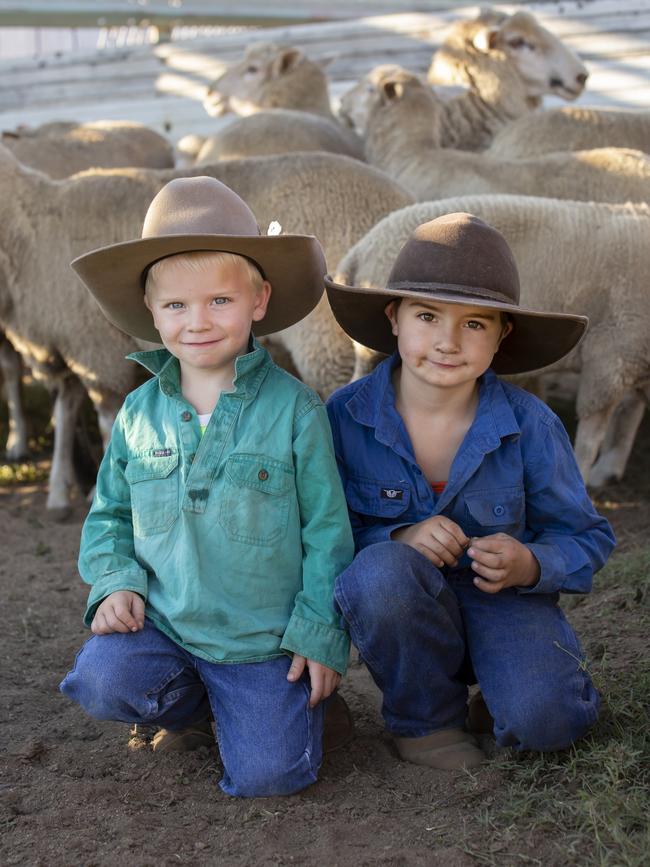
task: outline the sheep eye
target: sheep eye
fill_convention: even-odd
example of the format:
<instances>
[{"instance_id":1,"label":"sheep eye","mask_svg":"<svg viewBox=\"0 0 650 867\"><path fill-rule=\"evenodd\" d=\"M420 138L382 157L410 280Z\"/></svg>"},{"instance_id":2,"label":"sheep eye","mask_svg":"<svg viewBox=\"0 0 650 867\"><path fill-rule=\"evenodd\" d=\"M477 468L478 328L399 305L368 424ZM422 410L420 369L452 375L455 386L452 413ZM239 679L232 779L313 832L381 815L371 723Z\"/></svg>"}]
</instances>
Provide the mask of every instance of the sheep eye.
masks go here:
<instances>
[{"instance_id":1,"label":"sheep eye","mask_svg":"<svg viewBox=\"0 0 650 867\"><path fill-rule=\"evenodd\" d=\"M523 38L519 37L512 39L509 43L510 47L517 49L524 48L529 44ZM533 46L528 46L531 47Z\"/></svg>"},{"instance_id":2,"label":"sheep eye","mask_svg":"<svg viewBox=\"0 0 650 867\"><path fill-rule=\"evenodd\" d=\"M246 72L248 74L255 74L259 71L259 67L252 65L251 65L247 67Z\"/></svg>"}]
</instances>

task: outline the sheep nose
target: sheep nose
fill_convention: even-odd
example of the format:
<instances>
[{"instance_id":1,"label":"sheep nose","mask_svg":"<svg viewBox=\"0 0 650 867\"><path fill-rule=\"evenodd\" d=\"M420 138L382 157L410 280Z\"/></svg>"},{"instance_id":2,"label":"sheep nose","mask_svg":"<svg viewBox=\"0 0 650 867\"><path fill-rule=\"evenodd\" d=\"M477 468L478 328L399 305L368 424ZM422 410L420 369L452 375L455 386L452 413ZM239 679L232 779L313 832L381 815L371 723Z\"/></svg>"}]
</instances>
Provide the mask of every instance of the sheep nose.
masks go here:
<instances>
[{"instance_id":1,"label":"sheep nose","mask_svg":"<svg viewBox=\"0 0 650 867\"><path fill-rule=\"evenodd\" d=\"M584 87L588 79L588 73L581 73L576 76L576 80L578 84L582 87Z\"/></svg>"}]
</instances>

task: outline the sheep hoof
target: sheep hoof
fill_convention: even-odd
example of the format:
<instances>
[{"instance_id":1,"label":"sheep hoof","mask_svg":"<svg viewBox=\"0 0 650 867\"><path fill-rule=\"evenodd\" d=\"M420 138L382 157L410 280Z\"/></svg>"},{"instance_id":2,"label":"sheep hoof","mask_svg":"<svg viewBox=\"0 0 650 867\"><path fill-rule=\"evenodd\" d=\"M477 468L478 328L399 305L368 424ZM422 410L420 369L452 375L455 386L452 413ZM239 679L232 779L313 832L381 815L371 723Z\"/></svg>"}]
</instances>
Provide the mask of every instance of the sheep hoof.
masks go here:
<instances>
[{"instance_id":1,"label":"sheep hoof","mask_svg":"<svg viewBox=\"0 0 650 867\"><path fill-rule=\"evenodd\" d=\"M61 507L53 507L48 509L48 516L56 523L64 523L68 521L72 515L73 509L69 506L65 506Z\"/></svg>"}]
</instances>

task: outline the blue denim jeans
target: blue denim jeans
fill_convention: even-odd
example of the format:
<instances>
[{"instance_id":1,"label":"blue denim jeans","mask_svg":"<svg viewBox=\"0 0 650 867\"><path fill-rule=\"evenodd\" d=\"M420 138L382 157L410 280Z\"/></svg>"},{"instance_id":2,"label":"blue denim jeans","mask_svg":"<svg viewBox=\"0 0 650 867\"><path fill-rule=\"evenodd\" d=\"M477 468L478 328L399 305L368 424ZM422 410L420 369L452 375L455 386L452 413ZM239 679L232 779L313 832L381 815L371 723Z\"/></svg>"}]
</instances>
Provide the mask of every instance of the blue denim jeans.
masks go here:
<instances>
[{"instance_id":1,"label":"blue denim jeans","mask_svg":"<svg viewBox=\"0 0 650 867\"><path fill-rule=\"evenodd\" d=\"M457 571L447 578L420 553L403 543L389 541L371 545L362 550L338 579L334 596L361 656L383 694L383 716L389 732L402 737L421 737L439 729L462 727L466 718L467 683L478 682L494 723L494 734L498 745L542 751L564 749L590 728L597 718L599 698L584 667L583 655L576 637L557 604L557 594L522 594L511 588L492 595L475 588L470 570Z\"/></svg>"},{"instance_id":2,"label":"blue denim jeans","mask_svg":"<svg viewBox=\"0 0 650 867\"><path fill-rule=\"evenodd\" d=\"M297 684L286 680L291 660L286 656L258 663L215 664L194 656L173 642L146 620L144 629L136 633L94 636L85 643L78 654L74 666L61 683L60 690L95 718L133 723L155 724L170 730L179 730L206 720L211 710L216 723L217 741L225 769L220 785L226 794L247 797L292 794L315 782L322 758L323 702L313 709L309 707L309 681L306 674Z\"/></svg>"}]
</instances>

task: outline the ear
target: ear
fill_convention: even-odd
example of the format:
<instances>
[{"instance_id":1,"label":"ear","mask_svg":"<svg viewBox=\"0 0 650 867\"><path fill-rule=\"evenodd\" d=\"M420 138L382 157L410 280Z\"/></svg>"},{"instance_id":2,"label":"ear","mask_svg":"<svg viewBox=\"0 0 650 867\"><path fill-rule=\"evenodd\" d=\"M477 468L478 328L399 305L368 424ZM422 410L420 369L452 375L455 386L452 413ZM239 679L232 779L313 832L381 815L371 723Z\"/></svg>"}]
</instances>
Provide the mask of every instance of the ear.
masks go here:
<instances>
[{"instance_id":1,"label":"ear","mask_svg":"<svg viewBox=\"0 0 650 867\"><path fill-rule=\"evenodd\" d=\"M394 336L398 336L397 307L395 300L393 300L388 303L384 309L384 312L391 324L391 329Z\"/></svg>"},{"instance_id":2,"label":"ear","mask_svg":"<svg viewBox=\"0 0 650 867\"><path fill-rule=\"evenodd\" d=\"M301 50L296 48L287 48L281 52L277 58L273 61L271 69L273 77L279 77L286 74L294 69L303 58L304 56Z\"/></svg>"},{"instance_id":3,"label":"ear","mask_svg":"<svg viewBox=\"0 0 650 867\"><path fill-rule=\"evenodd\" d=\"M404 90L404 86L401 82L391 81L389 80L381 85L381 91L384 102L395 101L403 97Z\"/></svg>"},{"instance_id":4,"label":"ear","mask_svg":"<svg viewBox=\"0 0 650 867\"><path fill-rule=\"evenodd\" d=\"M268 281L264 280L256 295L255 303L252 317L253 321L261 321L266 314L272 290L271 284Z\"/></svg>"},{"instance_id":5,"label":"ear","mask_svg":"<svg viewBox=\"0 0 650 867\"><path fill-rule=\"evenodd\" d=\"M497 350L498 350L503 340L513 331L514 327L513 323L509 319L503 327L501 334L498 340L497 346Z\"/></svg>"},{"instance_id":6,"label":"ear","mask_svg":"<svg viewBox=\"0 0 650 867\"><path fill-rule=\"evenodd\" d=\"M497 47L500 30L498 27L486 27L479 30L474 37L473 42L474 47L479 51L483 53L487 53Z\"/></svg>"}]
</instances>

